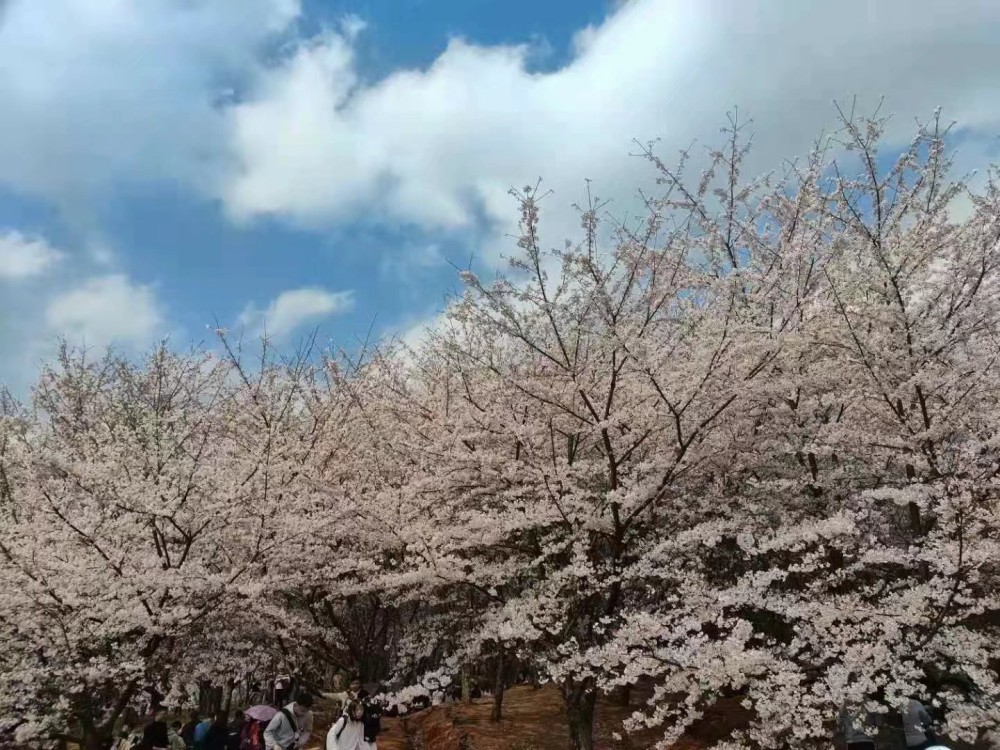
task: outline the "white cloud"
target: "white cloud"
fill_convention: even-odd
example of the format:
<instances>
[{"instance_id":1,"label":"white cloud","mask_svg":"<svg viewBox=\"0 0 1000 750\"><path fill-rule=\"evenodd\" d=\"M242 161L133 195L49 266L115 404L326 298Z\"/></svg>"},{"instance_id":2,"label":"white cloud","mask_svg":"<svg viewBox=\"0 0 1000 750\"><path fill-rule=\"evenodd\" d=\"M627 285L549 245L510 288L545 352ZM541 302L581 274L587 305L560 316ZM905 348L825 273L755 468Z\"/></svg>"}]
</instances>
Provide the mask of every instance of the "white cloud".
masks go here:
<instances>
[{"instance_id":1,"label":"white cloud","mask_svg":"<svg viewBox=\"0 0 1000 750\"><path fill-rule=\"evenodd\" d=\"M64 257L63 253L52 247L44 238L27 236L16 230L8 230L0 233L0 279L22 279L41 275L49 270Z\"/></svg>"},{"instance_id":2,"label":"white cloud","mask_svg":"<svg viewBox=\"0 0 1000 750\"><path fill-rule=\"evenodd\" d=\"M1000 25L1000 4L992 0L959 0L946 4L930 0L849 0L839 3L763 3L738 0L636 0L622 4L603 24L580 31L574 41L575 58L554 73L531 72L529 46L483 47L456 39L427 69L400 70L375 84L361 83L349 38L331 33L304 43L262 77L245 101L230 108L233 149L238 166L226 183L222 198L233 217L278 216L309 224L359 219L417 223L428 230L474 226L481 215L494 224L493 245L501 245L515 206L506 191L542 177L557 194L546 203L554 245L579 224L569 205L583 194L584 179L594 178L600 195L627 202L651 174L643 160L628 157L633 141L662 137L665 156L697 137L711 139L734 104L756 121L755 155L747 167L757 171L779 166L782 157L804 153L836 114L831 103L857 94L862 107L873 108L884 93L889 111L899 113L891 137L909 138L913 115L927 117L939 104L968 131L965 147L975 150L1000 129L1000 92L995 71L995 34Z\"/></svg>"},{"instance_id":3,"label":"white cloud","mask_svg":"<svg viewBox=\"0 0 1000 750\"><path fill-rule=\"evenodd\" d=\"M0 183L57 201L67 211L85 213L80 204L93 193L122 182L150 180L174 180L190 186L210 186L219 169L226 127L218 99L255 73L264 44L288 29L299 13L299 0L213 0L209 2L133 2L126 0L9 0L3 4L0 19L0 93L4 106L0 126Z\"/></svg>"},{"instance_id":4,"label":"white cloud","mask_svg":"<svg viewBox=\"0 0 1000 750\"><path fill-rule=\"evenodd\" d=\"M354 14L348 14L341 19L340 25L343 33L349 40L353 40L365 30L368 26L367 22L362 18Z\"/></svg>"},{"instance_id":5,"label":"white cloud","mask_svg":"<svg viewBox=\"0 0 1000 750\"><path fill-rule=\"evenodd\" d=\"M92 346L100 347L114 343L138 347L149 346L164 325L164 317L152 286L134 283L121 273L89 279L79 286L64 292L50 301L45 312L45 320L50 333Z\"/></svg>"},{"instance_id":6,"label":"white cloud","mask_svg":"<svg viewBox=\"0 0 1000 750\"><path fill-rule=\"evenodd\" d=\"M333 292L318 288L302 288L282 292L268 306L265 310L258 310L251 304L240 316L240 323L279 338L288 334L305 324L336 314L349 311L354 306L354 294L352 290Z\"/></svg>"},{"instance_id":7,"label":"white cloud","mask_svg":"<svg viewBox=\"0 0 1000 750\"><path fill-rule=\"evenodd\" d=\"M446 319L446 309L425 310L422 314L414 314L406 316L394 324L383 329L381 333L381 339L383 343L398 343L409 349L416 351L427 341L430 333L440 327Z\"/></svg>"},{"instance_id":8,"label":"white cloud","mask_svg":"<svg viewBox=\"0 0 1000 750\"><path fill-rule=\"evenodd\" d=\"M379 261L379 271L382 276L408 286L418 286L424 283L427 272L443 267L448 261L443 252L440 244L433 242L428 243L404 245L398 252L384 252Z\"/></svg>"},{"instance_id":9,"label":"white cloud","mask_svg":"<svg viewBox=\"0 0 1000 750\"><path fill-rule=\"evenodd\" d=\"M230 0L134 3L123 0L9 0L0 23L0 87L5 112L0 121L0 183L57 200L64 208L109 186L138 181L173 181L222 199L231 216L244 220L270 215L314 224L348 220L413 222L427 229L478 227L480 217L494 224L493 245L509 230L513 204L506 191L542 176L556 193L547 206L553 235L573 231L577 221L567 206L582 195L584 178L594 178L600 194L626 201L650 173L640 159L629 159L632 138L664 137L663 152L713 134L733 104L757 122L755 170L777 165L781 157L806 151L815 135L833 120L832 101L857 93L869 109L884 93L901 129L940 104L972 134L963 147L975 151L1000 129L1000 98L993 60L1000 5L993 0L846 0L840 3L764 3L739 0L637 0L613 3L605 22L580 29L573 39L571 61L555 71L538 73L531 67L537 44L487 47L456 39L427 68L402 69L372 83L361 75L352 49L366 21L347 14L334 31L292 44L284 57L267 67L274 41L293 40L301 0Z\"/></svg>"}]
</instances>

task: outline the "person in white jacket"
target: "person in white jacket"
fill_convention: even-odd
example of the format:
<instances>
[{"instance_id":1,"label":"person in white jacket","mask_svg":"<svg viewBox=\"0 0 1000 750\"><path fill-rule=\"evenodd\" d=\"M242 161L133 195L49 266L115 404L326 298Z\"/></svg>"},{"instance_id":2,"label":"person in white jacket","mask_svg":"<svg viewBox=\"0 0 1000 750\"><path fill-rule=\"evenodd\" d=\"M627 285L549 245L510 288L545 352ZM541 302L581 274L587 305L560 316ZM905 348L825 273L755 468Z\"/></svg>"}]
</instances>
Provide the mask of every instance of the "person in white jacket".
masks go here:
<instances>
[{"instance_id":1,"label":"person in white jacket","mask_svg":"<svg viewBox=\"0 0 1000 750\"><path fill-rule=\"evenodd\" d=\"M359 701L351 701L340 718L331 727L327 736L326 750L376 750L375 744L366 742L364 738L364 707Z\"/></svg>"}]
</instances>

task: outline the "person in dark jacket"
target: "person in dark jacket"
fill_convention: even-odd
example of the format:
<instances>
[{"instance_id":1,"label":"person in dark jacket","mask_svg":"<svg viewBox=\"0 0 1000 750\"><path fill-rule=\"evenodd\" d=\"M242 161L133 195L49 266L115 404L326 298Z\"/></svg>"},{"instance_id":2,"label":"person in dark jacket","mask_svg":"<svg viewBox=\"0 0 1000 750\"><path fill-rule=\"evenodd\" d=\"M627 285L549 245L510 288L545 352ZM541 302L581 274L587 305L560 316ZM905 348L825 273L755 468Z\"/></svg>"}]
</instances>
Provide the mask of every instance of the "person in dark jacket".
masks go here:
<instances>
[{"instance_id":1,"label":"person in dark jacket","mask_svg":"<svg viewBox=\"0 0 1000 750\"><path fill-rule=\"evenodd\" d=\"M168 734L168 728L166 723L160 719L156 718L144 727L142 739L139 745L140 750L169 750L170 744Z\"/></svg>"},{"instance_id":2,"label":"person in dark jacket","mask_svg":"<svg viewBox=\"0 0 1000 750\"><path fill-rule=\"evenodd\" d=\"M212 723L203 737L201 746L202 750L227 750L227 745L229 736L227 724L221 714Z\"/></svg>"},{"instance_id":3,"label":"person in dark jacket","mask_svg":"<svg viewBox=\"0 0 1000 750\"><path fill-rule=\"evenodd\" d=\"M238 710L234 713L234 718L228 729L227 750L239 750L240 739L245 722L245 718L242 711Z\"/></svg>"},{"instance_id":4,"label":"person in dark jacket","mask_svg":"<svg viewBox=\"0 0 1000 750\"><path fill-rule=\"evenodd\" d=\"M375 747L377 737L381 730L382 705L376 700L367 697L361 702L364 709L363 726L364 724L364 741L372 747Z\"/></svg>"},{"instance_id":5,"label":"person in dark jacket","mask_svg":"<svg viewBox=\"0 0 1000 750\"><path fill-rule=\"evenodd\" d=\"M189 717L189 721L182 726L180 734L185 743L188 748L194 748L194 737L195 731L200 721L199 713L196 711L192 711Z\"/></svg>"}]
</instances>

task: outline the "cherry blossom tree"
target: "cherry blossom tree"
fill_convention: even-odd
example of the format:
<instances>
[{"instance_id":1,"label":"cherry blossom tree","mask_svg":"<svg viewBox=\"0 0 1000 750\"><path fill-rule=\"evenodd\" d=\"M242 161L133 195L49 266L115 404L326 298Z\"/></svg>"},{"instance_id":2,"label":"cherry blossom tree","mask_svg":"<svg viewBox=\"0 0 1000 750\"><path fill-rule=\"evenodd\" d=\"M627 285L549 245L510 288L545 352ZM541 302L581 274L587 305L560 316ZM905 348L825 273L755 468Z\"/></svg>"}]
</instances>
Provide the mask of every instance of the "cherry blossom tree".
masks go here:
<instances>
[{"instance_id":1,"label":"cherry blossom tree","mask_svg":"<svg viewBox=\"0 0 1000 750\"><path fill-rule=\"evenodd\" d=\"M731 739L747 745L808 744L829 738L839 705L881 714L897 711L910 694L937 700L948 692L946 732L967 741L997 724L996 638L997 519L995 430L998 225L996 185L971 198L972 216L955 223L948 210L966 188L950 180L943 130L937 117L888 170L879 170L878 144L885 120L857 122L845 116L840 136L858 159L859 177L847 177L844 157L824 164L821 152L761 204L766 220L746 256L752 279L777 263L781 284L758 312L782 329L780 352L751 408L753 436L721 460L714 494L722 512L671 536L636 565L693 607L658 605L627 616L621 640L588 657L621 668L621 681L643 674L661 675L649 717L634 717L633 727L662 722L670 727L664 746L697 718L706 704L724 694L742 695L755 720Z\"/></svg>"},{"instance_id":2,"label":"cherry blossom tree","mask_svg":"<svg viewBox=\"0 0 1000 750\"><path fill-rule=\"evenodd\" d=\"M515 273L525 280L485 284L467 273L469 292L452 310L449 324L437 333L409 380L400 384L399 439L416 468L405 489L412 565L426 572L429 587L471 586L494 603L468 616L480 628L477 642L506 644L530 653L563 691L574 747L590 747L599 674L583 660L614 633L609 627L645 590L645 583L623 575L647 546L663 537L666 519L689 525L715 506L715 499L701 493L710 459L732 440L729 414L738 410L751 392L746 385L765 372L775 349L761 335L743 334L735 314L739 280L717 271L722 258L691 260L692 242L677 234L663 247L662 222L655 213L638 231L617 227L613 258L600 258L596 200L582 214L586 240L548 258L538 246L538 194L527 188L519 197L522 208L521 256L513 261ZM554 261L560 276L550 282L549 269Z\"/></svg>"},{"instance_id":3,"label":"cherry blossom tree","mask_svg":"<svg viewBox=\"0 0 1000 750\"><path fill-rule=\"evenodd\" d=\"M997 200L995 186L972 200L972 217L954 223L948 211L967 189L949 180L944 131L936 118L890 168L880 168L878 145L885 121L844 117L842 130L778 179L741 182L745 129L735 118L697 185L646 150L664 188L643 223L600 232L601 204L593 199L582 209L583 242L549 254L540 250L538 189L521 190L522 228L512 276L488 283L466 273L467 292L417 356L393 365L385 441L410 469L380 501L400 516L395 564L382 583L405 596L446 598L471 588L484 600L465 616L470 631L457 653L498 644L530 657L563 691L573 747L590 748L597 692L652 677L656 687L649 714L633 717L631 727L663 723L665 747L722 696L741 695L753 719L729 739L740 745L805 745L829 738L841 705L886 713L911 694L939 695L942 674L967 686L947 707L948 731L965 738L996 721L995 628L995 409Z\"/></svg>"},{"instance_id":4,"label":"cherry blossom tree","mask_svg":"<svg viewBox=\"0 0 1000 750\"><path fill-rule=\"evenodd\" d=\"M100 747L118 716L146 684L198 679L227 667L226 652L215 649L228 631L236 652L247 650L234 623L251 618L261 608L235 606L266 587L266 563L276 549L284 549L295 530L282 521L290 463L300 459L288 446L300 444L292 430L283 430L293 397L286 373L267 368L253 381L229 360L206 353L174 354L161 346L138 362L112 354L98 361L64 348L57 364L44 370L30 408L10 413L4 418L2 512L0 540L4 642L0 696L6 731L18 740L71 737L85 747ZM183 675L178 668L197 664L202 667ZM261 430L260 421L274 425L272 432Z\"/></svg>"},{"instance_id":5,"label":"cherry blossom tree","mask_svg":"<svg viewBox=\"0 0 1000 750\"><path fill-rule=\"evenodd\" d=\"M902 152L881 146L886 120L842 114L841 127L803 158L762 179L742 178L750 131L735 115L703 172L691 181L689 153L670 167L649 144L641 149L660 181L641 221L617 221L590 191L580 209L581 239L549 252L542 246L540 213L549 199L536 186L514 191L522 222L510 270L491 281L464 272L465 292L415 351L395 343L317 357L311 344L284 360L265 341L246 349L223 334L223 356L156 350L140 362L113 355L97 361L67 350L44 372L30 406L0 400L0 736L22 741L71 737L94 749L145 685L176 695L192 681L224 687L260 670L288 670L319 686L330 666L357 668L373 679L392 671L402 698L450 684L474 666L492 669L499 719L506 676L514 663L525 664L561 690L572 748L591 749L598 695L645 682L653 693L622 730L658 727L667 748L721 699L737 699L747 710L722 747L806 747L829 741L840 709L885 716L911 695L939 703L948 736L971 741L1000 722L1000 566L997 436L1000 291L1000 187L992 180L977 194L951 175L947 129L935 115Z\"/></svg>"}]
</instances>

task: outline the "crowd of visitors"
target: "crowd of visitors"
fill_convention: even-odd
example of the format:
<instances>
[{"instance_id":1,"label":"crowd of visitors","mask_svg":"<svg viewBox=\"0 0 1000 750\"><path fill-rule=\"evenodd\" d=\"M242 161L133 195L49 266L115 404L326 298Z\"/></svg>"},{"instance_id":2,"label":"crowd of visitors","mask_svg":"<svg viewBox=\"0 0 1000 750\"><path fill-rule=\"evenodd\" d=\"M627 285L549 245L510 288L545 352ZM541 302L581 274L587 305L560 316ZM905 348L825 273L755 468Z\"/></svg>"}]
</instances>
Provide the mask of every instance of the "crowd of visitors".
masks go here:
<instances>
[{"instance_id":1,"label":"crowd of visitors","mask_svg":"<svg viewBox=\"0 0 1000 750\"><path fill-rule=\"evenodd\" d=\"M126 722L119 730L110 750L240 750L239 738L244 721L242 711L236 711L232 722L227 722L222 716L201 718L197 712L192 712L187 722L183 723L179 720L167 721L167 712L161 709L151 715L145 725L132 728Z\"/></svg>"},{"instance_id":2,"label":"crowd of visitors","mask_svg":"<svg viewBox=\"0 0 1000 750\"><path fill-rule=\"evenodd\" d=\"M110 750L304 750L313 732L313 697L308 693L301 693L291 700L291 678L284 677L271 695L271 701L235 713L232 720L227 722L224 713L203 717L196 711L191 712L186 723L176 719L168 723L166 711L158 707L142 727L128 727L128 720L116 733L117 739ZM382 704L363 687L360 677L353 677L346 690L319 694L335 706L335 719L326 737L325 750L377 750L377 738L381 730ZM886 716L845 709L840 714L838 732L845 750L876 750L876 735ZM910 698L900 713L906 750L930 750L938 745L931 716L919 700Z\"/></svg>"},{"instance_id":3,"label":"crowd of visitors","mask_svg":"<svg viewBox=\"0 0 1000 750\"><path fill-rule=\"evenodd\" d=\"M271 702L253 706L245 711L236 711L232 720L228 722L225 712L203 717L193 710L185 723L175 719L169 722L167 710L156 706L143 725L124 717L110 750L305 750L313 730L313 697L307 693L301 693L292 699L291 677L285 676L276 680ZM381 708L364 688L359 677L354 677L345 691L322 694L336 704L339 715L327 737L326 750L377 750L376 739L381 729Z\"/></svg>"}]
</instances>

